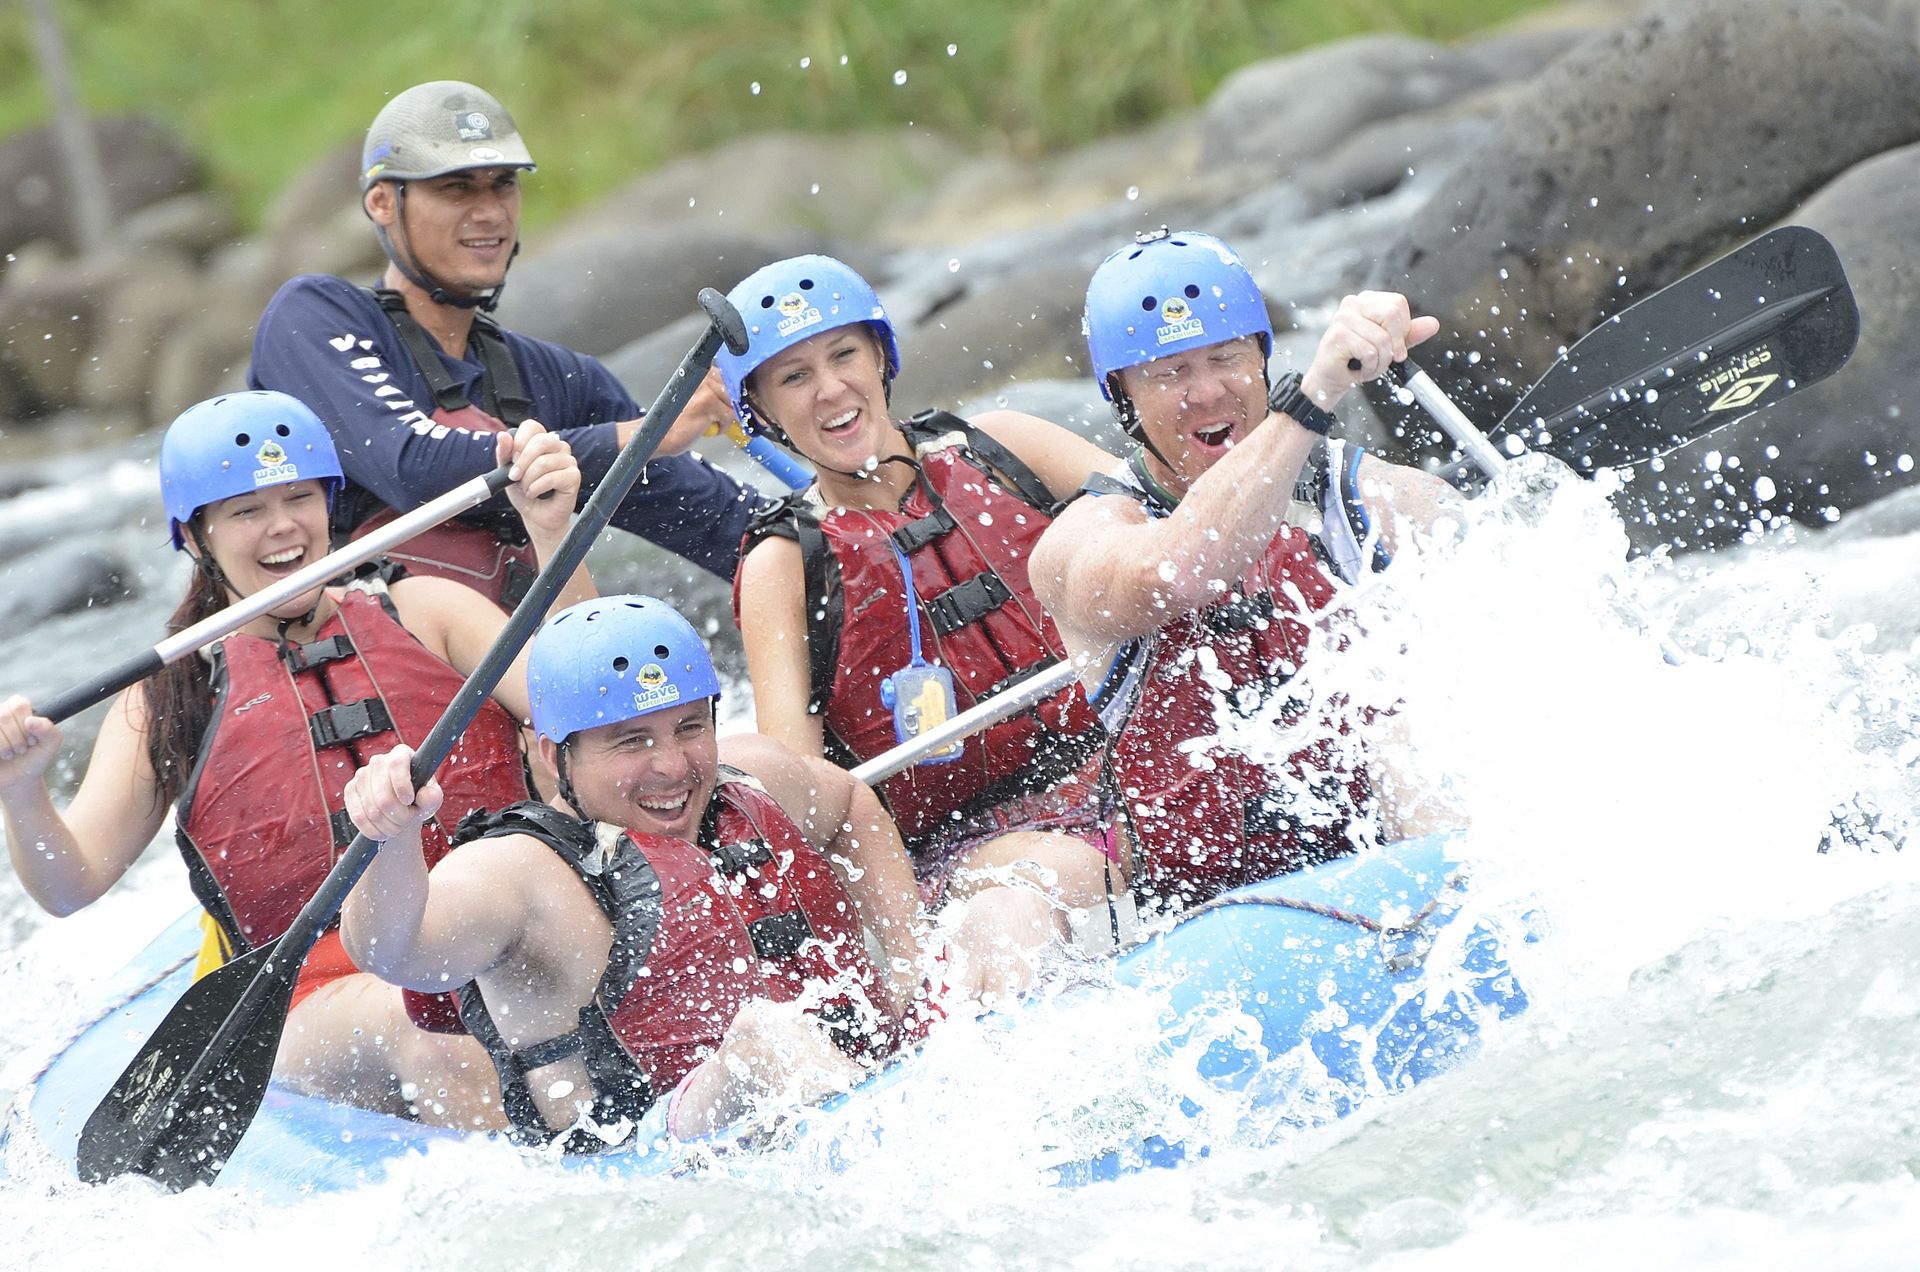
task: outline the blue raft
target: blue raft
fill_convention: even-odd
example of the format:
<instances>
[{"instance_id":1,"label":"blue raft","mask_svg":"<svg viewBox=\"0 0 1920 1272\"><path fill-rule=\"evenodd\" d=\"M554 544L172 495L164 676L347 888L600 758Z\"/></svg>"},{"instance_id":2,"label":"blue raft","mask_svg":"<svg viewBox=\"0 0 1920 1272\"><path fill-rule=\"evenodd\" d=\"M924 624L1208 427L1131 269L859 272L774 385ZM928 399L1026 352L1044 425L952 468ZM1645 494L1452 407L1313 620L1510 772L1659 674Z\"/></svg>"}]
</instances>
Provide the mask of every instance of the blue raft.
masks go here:
<instances>
[{"instance_id":1,"label":"blue raft","mask_svg":"<svg viewBox=\"0 0 1920 1272\"><path fill-rule=\"evenodd\" d=\"M1117 959L1118 982L1149 990L1164 1002L1161 1047L1169 1059L1256 1117L1245 1134L1264 1141L1276 1131L1340 1118L1369 1098L1411 1086L1455 1066L1475 1050L1484 1024L1519 1013L1528 1002L1506 962L1507 924L1473 916L1446 836L1408 841L1230 893L1194 911ZM13 1160L27 1141L72 1169L79 1130L106 1090L188 984L201 930L192 915L172 925L126 971L110 1008L60 1052L21 1094L0 1132L0 1161ZM304 1097L275 1086L219 1181L279 1201L379 1182L394 1161L461 1134ZM1052 1168L1059 1184L1078 1185L1205 1155L1217 1147L1203 1136L1152 1136ZM812 1127L802 1118L783 1138L838 1134L847 1113L912 1069L909 1060L828 1104ZM662 1173L685 1161L687 1153L653 1145L564 1162L640 1174ZM816 1160L836 1160L834 1144L808 1147ZM722 1134L699 1154L735 1142ZM1230 1143L1242 1134L1214 1129Z\"/></svg>"}]
</instances>

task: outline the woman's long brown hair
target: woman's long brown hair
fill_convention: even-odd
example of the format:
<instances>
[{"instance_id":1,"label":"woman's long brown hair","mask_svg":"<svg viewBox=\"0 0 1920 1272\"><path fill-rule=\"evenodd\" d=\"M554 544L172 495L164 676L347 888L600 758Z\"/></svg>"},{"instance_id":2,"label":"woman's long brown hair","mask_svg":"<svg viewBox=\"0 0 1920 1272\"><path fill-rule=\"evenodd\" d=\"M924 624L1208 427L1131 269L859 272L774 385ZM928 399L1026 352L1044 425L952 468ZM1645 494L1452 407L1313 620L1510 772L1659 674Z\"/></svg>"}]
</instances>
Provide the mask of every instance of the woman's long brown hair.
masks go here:
<instances>
[{"instance_id":1,"label":"woman's long brown hair","mask_svg":"<svg viewBox=\"0 0 1920 1272\"><path fill-rule=\"evenodd\" d=\"M147 710L147 750L163 808L179 799L190 776L205 732L212 719L212 688L208 661L192 653L166 667L143 683ZM197 564L186 596L168 621L167 634L173 635L219 612L227 603L226 592Z\"/></svg>"}]
</instances>

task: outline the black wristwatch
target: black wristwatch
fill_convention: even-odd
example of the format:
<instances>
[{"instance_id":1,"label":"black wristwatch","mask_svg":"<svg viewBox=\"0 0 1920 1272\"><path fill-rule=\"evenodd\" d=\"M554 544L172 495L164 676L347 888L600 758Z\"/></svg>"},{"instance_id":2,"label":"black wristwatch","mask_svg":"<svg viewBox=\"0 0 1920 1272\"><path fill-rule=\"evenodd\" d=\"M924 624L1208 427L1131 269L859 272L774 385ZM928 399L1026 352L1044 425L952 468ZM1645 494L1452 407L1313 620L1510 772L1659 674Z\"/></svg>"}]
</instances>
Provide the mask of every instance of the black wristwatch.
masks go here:
<instances>
[{"instance_id":1,"label":"black wristwatch","mask_svg":"<svg viewBox=\"0 0 1920 1272\"><path fill-rule=\"evenodd\" d=\"M1285 373L1272 383L1268 397L1269 410L1287 415L1309 431L1326 436L1338 418L1331 412L1316 406L1301 388L1302 373L1295 370Z\"/></svg>"}]
</instances>

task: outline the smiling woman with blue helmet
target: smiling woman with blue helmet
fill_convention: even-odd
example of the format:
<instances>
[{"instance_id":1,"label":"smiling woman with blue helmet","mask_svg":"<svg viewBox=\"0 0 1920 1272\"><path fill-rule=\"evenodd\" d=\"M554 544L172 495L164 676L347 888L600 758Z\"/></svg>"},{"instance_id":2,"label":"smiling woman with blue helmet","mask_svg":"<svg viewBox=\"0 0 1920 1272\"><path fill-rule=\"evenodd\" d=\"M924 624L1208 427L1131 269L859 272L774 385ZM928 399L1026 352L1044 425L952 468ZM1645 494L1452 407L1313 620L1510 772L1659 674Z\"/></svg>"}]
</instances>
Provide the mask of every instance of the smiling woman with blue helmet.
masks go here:
<instances>
[{"instance_id":1,"label":"smiling woman with blue helmet","mask_svg":"<svg viewBox=\"0 0 1920 1272\"><path fill-rule=\"evenodd\" d=\"M302 594L116 698L103 721L85 777L68 807L55 810L44 777L61 743L58 729L18 695L0 703L0 799L13 866L29 894L48 911L65 915L92 903L120 878L157 834L171 804L190 880L228 955L257 947L283 932L351 836L342 801L345 784L364 753L424 735L487 649L505 617L475 591L447 580L375 576ZM158 463L172 542L194 560L193 581L169 628L179 631L292 574L329 551L328 510L341 485L341 467L328 431L308 407L283 393L259 391L223 395L187 409L168 427ZM410 1000L354 968L329 934L305 962L276 1066L281 1079L312 1093L451 1125L498 1124L497 1100L480 1049L469 1039L412 1026L441 1024L446 1008L423 995ZM523 678L508 674L442 770L455 793L448 815L525 797L518 728L528 709ZM508 494L543 559L565 533L580 479L565 442L530 423L498 443L498 457L518 470ZM445 1092L423 1100L402 1091Z\"/></svg>"},{"instance_id":2,"label":"smiling woman with blue helmet","mask_svg":"<svg viewBox=\"0 0 1920 1272\"><path fill-rule=\"evenodd\" d=\"M717 358L737 414L812 462L818 481L758 519L748 535L736 597L761 730L799 751L851 765L867 760L1051 664L1062 648L1027 579L1027 554L1052 515L1113 457L1059 426L1008 410L970 420L932 411L898 422L889 403L902 352L894 326L874 289L844 262L805 255L766 266L739 283L729 296L749 326L749 348ZM969 960L962 988L1001 990L1026 979L1025 951L1069 930L1072 912L1108 931L1106 902L1125 885L1108 866L1107 813L1097 792L1097 758L1105 739L1077 687L1056 695L879 784L930 901L967 900L961 949L1001 946L1008 956Z\"/></svg>"}]
</instances>

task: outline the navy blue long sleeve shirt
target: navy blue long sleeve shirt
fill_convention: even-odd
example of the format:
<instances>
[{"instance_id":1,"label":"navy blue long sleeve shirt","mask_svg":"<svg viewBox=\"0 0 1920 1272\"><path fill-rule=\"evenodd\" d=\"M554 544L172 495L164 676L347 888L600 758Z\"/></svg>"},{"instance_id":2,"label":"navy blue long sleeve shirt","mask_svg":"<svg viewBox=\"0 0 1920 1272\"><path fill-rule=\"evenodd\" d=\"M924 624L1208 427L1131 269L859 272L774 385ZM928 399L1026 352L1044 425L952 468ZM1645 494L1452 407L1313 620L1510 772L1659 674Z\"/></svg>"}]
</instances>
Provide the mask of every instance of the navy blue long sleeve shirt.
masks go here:
<instances>
[{"instance_id":1,"label":"navy blue long sleeve shirt","mask_svg":"<svg viewBox=\"0 0 1920 1272\"><path fill-rule=\"evenodd\" d=\"M288 393L306 403L326 423L333 437L349 485L335 512L338 525L351 529L381 504L407 511L494 467L494 436L435 423L433 393L388 317L368 291L336 277L304 274L283 285L266 308L256 329L249 384ZM736 570L741 539L760 497L692 454L653 459L613 517L613 523L729 580ZM567 439L583 472L582 501L593 492L618 454L617 423L640 416L640 409L617 379L595 358L509 331L503 334L533 405L532 417ZM483 373L477 357L457 358L439 354L455 382L470 389Z\"/></svg>"}]
</instances>

